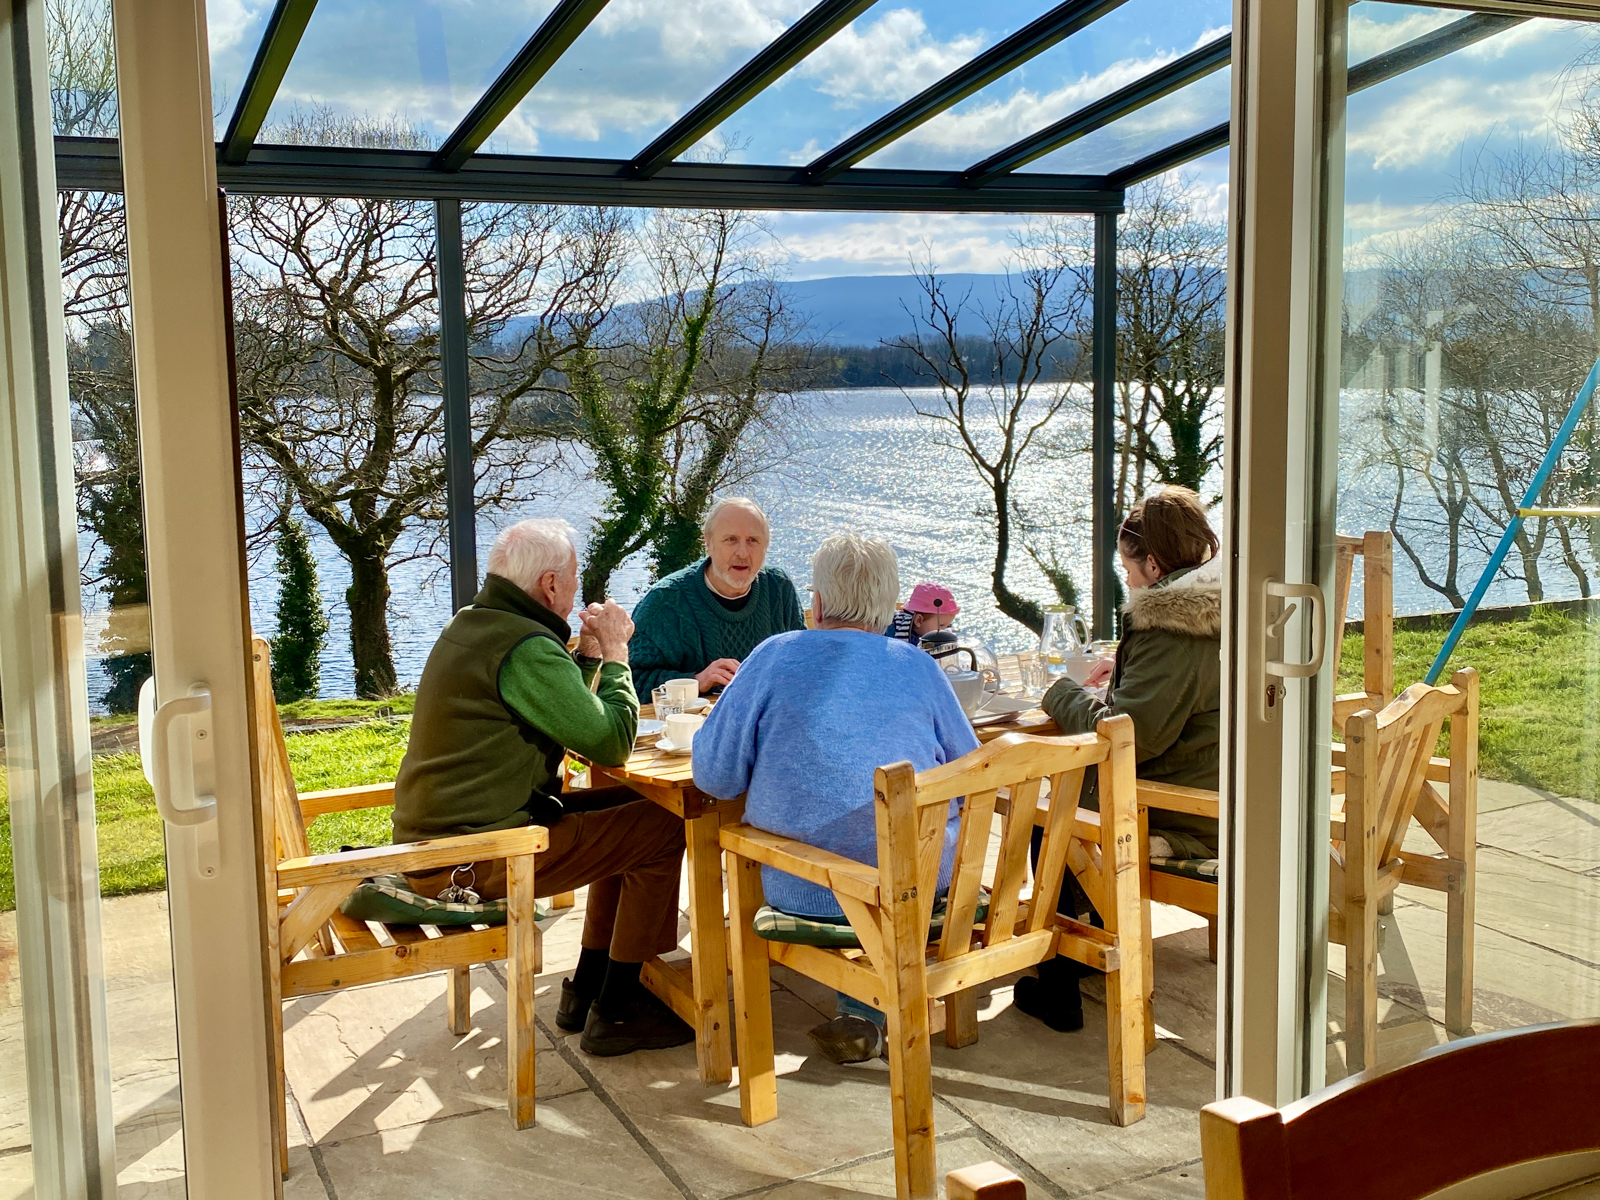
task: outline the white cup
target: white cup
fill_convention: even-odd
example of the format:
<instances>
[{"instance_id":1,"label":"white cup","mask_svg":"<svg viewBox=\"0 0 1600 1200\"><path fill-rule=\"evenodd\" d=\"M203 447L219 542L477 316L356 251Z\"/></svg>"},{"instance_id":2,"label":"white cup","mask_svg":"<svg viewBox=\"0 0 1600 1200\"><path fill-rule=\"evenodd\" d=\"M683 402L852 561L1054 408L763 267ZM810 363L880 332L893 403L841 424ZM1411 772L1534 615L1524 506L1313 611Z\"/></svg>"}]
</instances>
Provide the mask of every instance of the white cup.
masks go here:
<instances>
[{"instance_id":1,"label":"white cup","mask_svg":"<svg viewBox=\"0 0 1600 1200\"><path fill-rule=\"evenodd\" d=\"M665 721L665 733L670 743L676 748L688 748L691 744L695 733L704 722L704 717L696 714L685 714L681 713L667 717Z\"/></svg>"},{"instance_id":2,"label":"white cup","mask_svg":"<svg viewBox=\"0 0 1600 1200\"><path fill-rule=\"evenodd\" d=\"M698 681L692 678L668 679L664 685L667 691L668 698L674 702L686 706L691 704L698 698L699 688Z\"/></svg>"}]
</instances>

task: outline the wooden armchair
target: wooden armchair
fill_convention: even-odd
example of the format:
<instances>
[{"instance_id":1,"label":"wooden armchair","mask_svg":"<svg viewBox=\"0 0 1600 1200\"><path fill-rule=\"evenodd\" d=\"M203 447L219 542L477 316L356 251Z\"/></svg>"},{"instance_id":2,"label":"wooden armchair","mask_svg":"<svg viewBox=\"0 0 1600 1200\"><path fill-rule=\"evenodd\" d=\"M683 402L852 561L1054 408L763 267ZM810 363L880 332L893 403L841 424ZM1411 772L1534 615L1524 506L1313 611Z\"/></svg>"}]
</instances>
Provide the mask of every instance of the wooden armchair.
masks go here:
<instances>
[{"instance_id":1,"label":"wooden armchair","mask_svg":"<svg viewBox=\"0 0 1600 1200\"><path fill-rule=\"evenodd\" d=\"M267 892L278 899L275 919L268 922L272 991L269 1017L276 1060L275 1080L280 1113L285 1103L282 1000L447 970L447 1016L452 1034L469 1032L470 966L499 960L507 963L507 1068L509 1109L517 1129L534 1124L534 979L540 969L539 931L535 921L534 855L548 846L548 831L537 826L314 856L310 850L306 824L324 814L392 805L392 782L297 795L272 690L269 644L262 637L252 638L256 747L264 827L273 831L275 853L266 855ZM509 885L506 924L444 928L359 922L340 913L339 906L363 880L374 875L421 871L491 858L507 858ZM287 1176L287 1125L280 1140L280 1169Z\"/></svg>"},{"instance_id":2,"label":"wooden armchair","mask_svg":"<svg viewBox=\"0 0 1600 1200\"><path fill-rule=\"evenodd\" d=\"M1339 535L1336 542L1334 611L1335 623L1333 645L1336 664L1342 647L1355 558L1361 556L1363 572L1363 632L1364 638L1363 691L1334 696L1333 723L1335 732L1341 732L1348 717L1366 707L1379 712L1394 697L1393 580L1393 535L1387 531L1369 531L1358 537Z\"/></svg>"},{"instance_id":3,"label":"wooden armchair","mask_svg":"<svg viewBox=\"0 0 1600 1200\"><path fill-rule=\"evenodd\" d=\"M1588 1019L1489 1034L1426 1050L1413 1061L1385 1073L1363 1072L1279 1110L1243 1096L1208 1104L1199 1115L1207 1200L1349 1200L1356 1197L1418 1200L1496 1170L1537 1163L1544 1174L1536 1178L1525 1168L1517 1180L1500 1179L1477 1195L1542 1195L1592 1172L1600 1138L1600 1020Z\"/></svg>"},{"instance_id":4,"label":"wooden armchair","mask_svg":"<svg viewBox=\"0 0 1600 1200\"><path fill-rule=\"evenodd\" d=\"M1344 745L1333 748L1334 810L1330 822L1329 937L1346 948L1345 1023L1348 1062L1370 1069L1376 1065L1377 916L1401 882L1447 893L1446 1028L1456 1036L1472 1032L1475 857L1477 809L1478 679L1475 669L1462 668L1445 688L1414 684L1377 714L1365 708L1346 719ZM1148 809L1154 807L1217 817L1221 808L1217 793L1140 781L1138 787L1141 868L1148 932L1148 903L1156 899L1209 917L1215 932L1218 886L1151 869L1148 853ZM1401 845L1413 819L1427 832L1439 849L1432 855L1407 851ZM1449 755L1437 758L1432 754L1444 726L1449 725ZM1146 981L1153 979L1153 964L1147 960Z\"/></svg>"},{"instance_id":5,"label":"wooden armchair","mask_svg":"<svg viewBox=\"0 0 1600 1200\"><path fill-rule=\"evenodd\" d=\"M727 865L742 1118L751 1126L777 1116L769 964L777 961L886 1013L898 1197L932 1197L936 1186L930 1047L930 999L946 1000L946 1042L955 1047L977 1040L974 988L1062 953L1106 973L1111 1115L1122 1126L1144 1116L1143 929L1136 886L1133 728L1129 717L1102 721L1097 734L1054 738L1007 734L951 764L918 774L905 762L875 772L879 867L874 867L746 825L725 826L720 833ZM838 950L762 940L752 927L763 900L760 869L765 864L832 889L861 948ZM1077 795L1083 771L1099 770L1100 814L1058 805L1048 812L1032 901L1020 900L1042 780L1051 779L1052 795ZM942 937L928 944L949 801L965 796ZM1107 926L1101 930L1055 914L1060 884L1068 866L1095 903ZM1001 849L991 879L987 919L974 925L994 816L1002 816Z\"/></svg>"}]
</instances>

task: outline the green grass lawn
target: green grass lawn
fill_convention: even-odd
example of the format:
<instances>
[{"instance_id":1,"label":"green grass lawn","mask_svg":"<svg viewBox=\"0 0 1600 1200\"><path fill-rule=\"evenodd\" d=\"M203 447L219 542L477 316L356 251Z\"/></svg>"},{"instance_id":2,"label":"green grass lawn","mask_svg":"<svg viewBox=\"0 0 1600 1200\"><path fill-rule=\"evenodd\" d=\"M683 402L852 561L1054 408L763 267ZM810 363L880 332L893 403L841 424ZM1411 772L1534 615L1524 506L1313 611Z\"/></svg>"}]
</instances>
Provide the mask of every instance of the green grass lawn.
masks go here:
<instances>
[{"instance_id":1,"label":"green grass lawn","mask_svg":"<svg viewBox=\"0 0 1600 1200\"><path fill-rule=\"evenodd\" d=\"M113 896L158 889L166 885L162 824L136 754L99 756L93 761L102 895ZM297 788L307 791L392 780L406 745L409 723L378 720L327 732L288 737L287 745ZM322 817L308 831L315 852L335 851L342 845L378 845L392 840L388 807ZM0 769L0 912L15 908L10 817L5 772ZM361 701L310 702L317 705L358 705ZM336 715L324 711L310 715Z\"/></svg>"},{"instance_id":2,"label":"green grass lawn","mask_svg":"<svg viewBox=\"0 0 1600 1200\"><path fill-rule=\"evenodd\" d=\"M1474 667L1480 675L1480 774L1486 778L1515 782L1572 797L1600 799L1600 620L1547 611L1518 622L1483 622L1467 629L1446 670ZM1423 680L1446 635L1449 623L1442 618L1433 629L1395 631L1396 689ZM1344 642L1338 691L1361 691L1362 635L1350 633Z\"/></svg>"},{"instance_id":3,"label":"green grass lawn","mask_svg":"<svg viewBox=\"0 0 1600 1200\"><path fill-rule=\"evenodd\" d=\"M1480 764L1482 776L1526 784L1567 796L1600 799L1600 622L1558 613L1542 613L1521 622L1482 623L1467 631L1450 666L1474 666L1481 677ZM102 893L111 896L160 888L165 882L162 827L135 754L96 757L94 767ZM337 730L293 736L286 741L297 786L306 791L392 780L406 745L409 723L377 719ZM391 840L388 808L322 817L309 830L313 849L322 853L347 845L378 845ZM1434 630L1396 632L1396 684L1401 687L1423 678L1448 628L1442 621ZM373 715L380 707L378 701L318 700L282 706L286 720ZM4 770L0 770L0 912L14 907L11 834ZM1339 691L1361 689L1362 636L1350 633L1343 646ZM385 703L397 713L411 712L412 696L403 695Z\"/></svg>"}]
</instances>

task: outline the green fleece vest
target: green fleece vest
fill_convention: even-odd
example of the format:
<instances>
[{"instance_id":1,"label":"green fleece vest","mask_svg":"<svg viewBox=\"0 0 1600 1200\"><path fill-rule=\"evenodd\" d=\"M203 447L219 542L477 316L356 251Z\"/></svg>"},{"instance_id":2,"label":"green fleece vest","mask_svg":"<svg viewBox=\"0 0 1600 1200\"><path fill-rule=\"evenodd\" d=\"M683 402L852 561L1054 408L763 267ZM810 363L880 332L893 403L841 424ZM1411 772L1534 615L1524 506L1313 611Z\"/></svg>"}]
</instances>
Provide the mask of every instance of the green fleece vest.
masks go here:
<instances>
[{"instance_id":1,"label":"green fleece vest","mask_svg":"<svg viewBox=\"0 0 1600 1200\"><path fill-rule=\"evenodd\" d=\"M418 687L408 747L397 774L392 822L396 843L510 828L530 823L549 824L560 818L558 771L565 751L556 741L519 718L502 699L499 686L501 668L515 647L531 637L544 637L567 647L567 623L503 578L491 573L471 606L458 612L445 627L426 662Z\"/></svg>"}]
</instances>

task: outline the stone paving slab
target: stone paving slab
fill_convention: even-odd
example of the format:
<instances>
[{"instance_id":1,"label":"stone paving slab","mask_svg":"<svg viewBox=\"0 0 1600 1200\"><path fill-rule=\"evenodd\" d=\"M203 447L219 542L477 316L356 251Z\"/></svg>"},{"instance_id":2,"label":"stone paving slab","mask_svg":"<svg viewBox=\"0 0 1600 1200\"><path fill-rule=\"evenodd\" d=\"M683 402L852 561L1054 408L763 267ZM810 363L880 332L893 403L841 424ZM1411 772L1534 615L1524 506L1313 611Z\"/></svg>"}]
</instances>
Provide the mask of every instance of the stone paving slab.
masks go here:
<instances>
[{"instance_id":1,"label":"stone paving slab","mask_svg":"<svg viewBox=\"0 0 1600 1200\"><path fill-rule=\"evenodd\" d=\"M1588 873L1600 868L1600 803L1578 799L1553 798L1487 813L1480 813L1476 835L1480 845L1493 847L1578 873Z\"/></svg>"},{"instance_id":2,"label":"stone paving slab","mask_svg":"<svg viewBox=\"0 0 1600 1200\"><path fill-rule=\"evenodd\" d=\"M448 1031L445 1014L446 974L435 974L303 998L285 1004L285 1042L290 1084L314 1143L351 1137L492 1108L506 1122L505 1014L504 991L498 979L484 966L472 970L473 1030L459 1039ZM585 1084L536 1031L536 1097L545 1098L582 1090Z\"/></svg>"},{"instance_id":3,"label":"stone paving slab","mask_svg":"<svg viewBox=\"0 0 1600 1200\"><path fill-rule=\"evenodd\" d=\"M854 1197L894 1198L896 1194L893 1156L880 1153L873 1158L761 1192L760 1196L774 1200L847 1200ZM983 1162L998 1161L1027 1178L1026 1164L1009 1161L981 1138L967 1133L958 1133L947 1137L941 1135L935 1144L940 1197L944 1196L944 1178L951 1171ZM1036 1188L1039 1182L1036 1177L1028 1181Z\"/></svg>"},{"instance_id":4,"label":"stone paving slab","mask_svg":"<svg viewBox=\"0 0 1600 1200\"><path fill-rule=\"evenodd\" d=\"M517 1132L502 1112L479 1112L416 1124L328 1143L319 1150L339 1200L375 1200L495 1197L558 1197L562 1200L682 1200L682 1195L599 1098L585 1090L540 1102L536 1127Z\"/></svg>"}]
</instances>

